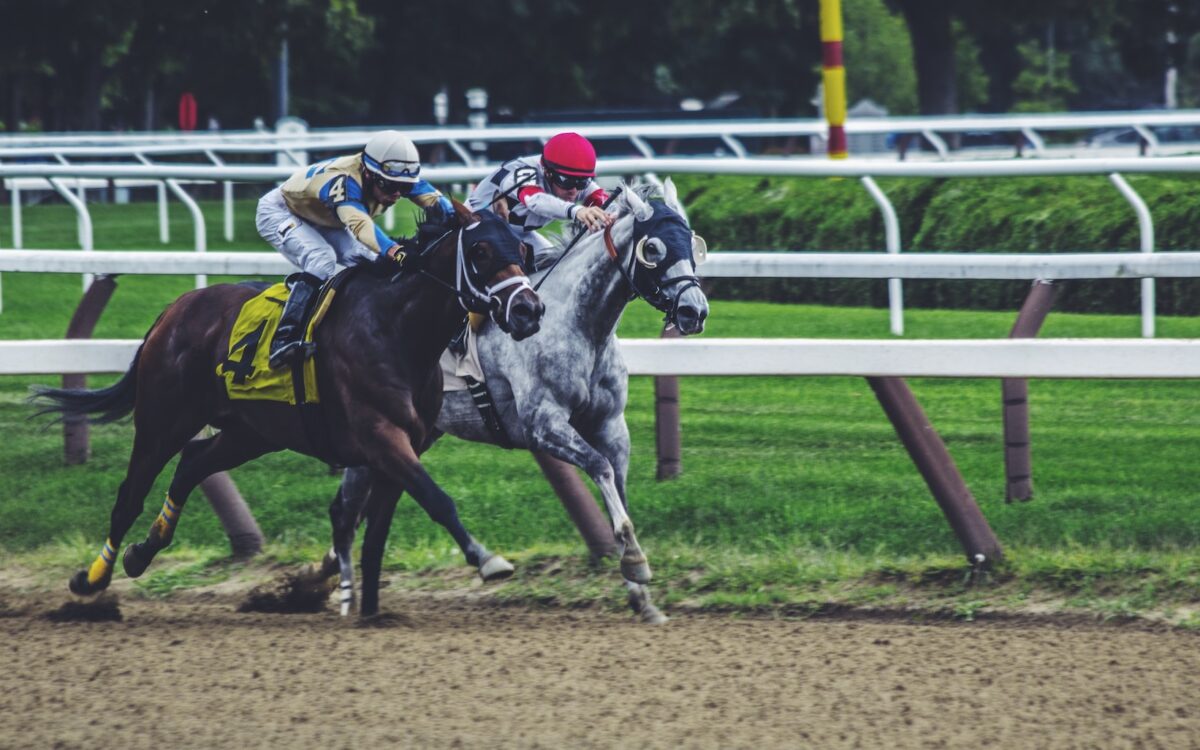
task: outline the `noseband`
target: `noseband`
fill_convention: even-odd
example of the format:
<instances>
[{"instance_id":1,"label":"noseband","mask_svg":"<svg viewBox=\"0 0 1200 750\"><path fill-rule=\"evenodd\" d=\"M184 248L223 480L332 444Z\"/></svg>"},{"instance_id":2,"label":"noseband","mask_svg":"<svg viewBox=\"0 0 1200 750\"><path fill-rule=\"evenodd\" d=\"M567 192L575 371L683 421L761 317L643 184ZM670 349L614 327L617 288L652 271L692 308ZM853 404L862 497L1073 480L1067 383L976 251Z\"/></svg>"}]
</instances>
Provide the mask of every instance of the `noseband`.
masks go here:
<instances>
[{"instance_id":1,"label":"noseband","mask_svg":"<svg viewBox=\"0 0 1200 750\"><path fill-rule=\"evenodd\" d=\"M469 312L491 313L499 310L501 303L497 295L502 290L514 286L532 290L528 277L524 275L512 276L494 285L485 286L481 292L473 282L467 266L478 276L479 272L473 263L468 263L464 252L463 236L468 228L460 229L457 242L456 275L456 293L463 309ZM513 304L521 289L516 289L509 295L502 319L496 319L497 324L504 330Z\"/></svg>"},{"instance_id":2,"label":"noseband","mask_svg":"<svg viewBox=\"0 0 1200 750\"><path fill-rule=\"evenodd\" d=\"M676 325L679 306L683 295L689 288L700 288L699 278L694 275L682 275L666 280L661 284L655 282L649 291L640 289L636 280L637 272L637 264L636 253L631 251L627 265L621 261L619 252L612 238L611 225L605 227L604 236L606 248L609 256L616 264L619 271L625 279L631 290L630 299L641 297L665 315L664 321L670 325ZM673 298L667 294L667 289L677 284L683 284Z\"/></svg>"}]
</instances>

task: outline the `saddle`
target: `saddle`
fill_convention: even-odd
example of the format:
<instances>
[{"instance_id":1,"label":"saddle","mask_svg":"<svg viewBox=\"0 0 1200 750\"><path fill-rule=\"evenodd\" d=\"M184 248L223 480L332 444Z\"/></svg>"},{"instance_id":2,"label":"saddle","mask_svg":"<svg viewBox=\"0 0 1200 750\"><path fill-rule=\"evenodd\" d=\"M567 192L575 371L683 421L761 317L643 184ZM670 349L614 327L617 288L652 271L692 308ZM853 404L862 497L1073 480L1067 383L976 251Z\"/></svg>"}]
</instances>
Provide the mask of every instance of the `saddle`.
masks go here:
<instances>
[{"instance_id":1,"label":"saddle","mask_svg":"<svg viewBox=\"0 0 1200 750\"><path fill-rule=\"evenodd\" d=\"M227 396L232 400L254 400L283 402L298 408L307 438L318 454L324 457L333 457L337 454L329 444L321 410L315 357L306 358L291 369L271 369L268 363L270 342L275 334L288 293L287 285L281 282L267 287L260 293L244 303L232 327L228 356L216 369L216 374L224 379ZM304 342L312 342L314 333L332 305L337 293L355 269L349 269L336 275L325 283L305 314Z\"/></svg>"},{"instance_id":2,"label":"saddle","mask_svg":"<svg viewBox=\"0 0 1200 750\"><path fill-rule=\"evenodd\" d=\"M268 366L269 344L275 334L288 293L286 284L281 282L267 287L259 294L244 303L232 327L228 356L215 370L225 380L227 394L231 400L258 400L279 401L291 404L319 403L319 396L314 360L309 358L293 370L273 370ZM324 284L305 315L305 342L311 342L315 330L328 311L339 288L344 284L348 271L336 275Z\"/></svg>"}]
</instances>

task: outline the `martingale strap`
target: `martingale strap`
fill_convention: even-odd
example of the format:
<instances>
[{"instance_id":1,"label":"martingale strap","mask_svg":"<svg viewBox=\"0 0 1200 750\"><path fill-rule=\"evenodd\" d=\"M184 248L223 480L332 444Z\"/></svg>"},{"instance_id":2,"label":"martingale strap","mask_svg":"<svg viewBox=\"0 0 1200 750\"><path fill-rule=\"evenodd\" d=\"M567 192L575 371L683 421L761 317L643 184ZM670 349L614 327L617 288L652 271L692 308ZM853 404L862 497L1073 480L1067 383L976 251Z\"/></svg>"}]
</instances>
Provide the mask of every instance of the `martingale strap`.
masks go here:
<instances>
[{"instance_id":1,"label":"martingale strap","mask_svg":"<svg viewBox=\"0 0 1200 750\"><path fill-rule=\"evenodd\" d=\"M467 375L463 378L467 385L468 389L485 425L499 446L506 448L513 447L499 419L497 410L488 390L484 384Z\"/></svg>"}]
</instances>

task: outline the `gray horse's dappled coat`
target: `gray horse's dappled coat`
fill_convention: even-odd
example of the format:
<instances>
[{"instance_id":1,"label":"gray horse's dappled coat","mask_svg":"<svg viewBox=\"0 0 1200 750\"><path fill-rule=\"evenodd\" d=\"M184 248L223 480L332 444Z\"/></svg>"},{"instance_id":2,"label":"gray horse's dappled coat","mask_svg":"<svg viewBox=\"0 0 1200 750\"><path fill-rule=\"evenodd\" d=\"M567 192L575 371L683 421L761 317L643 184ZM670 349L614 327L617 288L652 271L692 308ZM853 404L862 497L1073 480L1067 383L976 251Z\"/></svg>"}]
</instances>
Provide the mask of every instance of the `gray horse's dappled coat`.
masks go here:
<instances>
[{"instance_id":1,"label":"gray horse's dappled coat","mask_svg":"<svg viewBox=\"0 0 1200 750\"><path fill-rule=\"evenodd\" d=\"M543 283L544 270L531 276L546 304L540 335L519 343L508 340L494 325L485 325L478 333L479 357L504 430L514 447L537 449L547 434L576 432L598 449L611 445L615 450L608 461L621 478L617 487L624 500L624 478L630 446L624 416L629 375L618 351L615 330L629 298L628 284L617 270L617 262L628 262L635 218L626 210L612 229L613 243L622 253L618 261L609 259L601 233L589 235L572 248ZM468 392L447 392L437 427L458 437L483 442L494 442ZM697 286L685 289L678 306L694 310L701 326L708 310L707 300ZM664 271L665 278L694 274L694 269L686 258ZM646 185L631 189L648 197L656 188ZM681 206L668 203L686 222ZM570 460L586 470L588 464Z\"/></svg>"}]
</instances>

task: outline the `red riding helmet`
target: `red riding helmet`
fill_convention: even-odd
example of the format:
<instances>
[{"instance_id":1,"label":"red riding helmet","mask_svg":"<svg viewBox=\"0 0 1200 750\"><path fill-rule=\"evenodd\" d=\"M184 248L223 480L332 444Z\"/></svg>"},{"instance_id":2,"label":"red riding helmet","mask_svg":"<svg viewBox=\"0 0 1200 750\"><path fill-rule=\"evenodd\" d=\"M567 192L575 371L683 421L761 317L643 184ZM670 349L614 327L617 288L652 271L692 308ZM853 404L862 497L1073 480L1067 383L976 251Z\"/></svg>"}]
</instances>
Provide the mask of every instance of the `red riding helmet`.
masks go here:
<instances>
[{"instance_id":1,"label":"red riding helmet","mask_svg":"<svg viewBox=\"0 0 1200 750\"><path fill-rule=\"evenodd\" d=\"M545 144L542 154L543 165L548 169L562 175L591 178L595 176L596 156L594 146L584 137L574 132L565 132L554 136Z\"/></svg>"}]
</instances>

